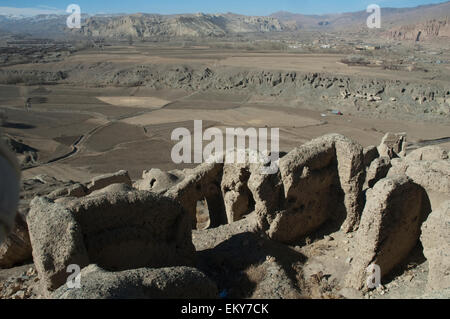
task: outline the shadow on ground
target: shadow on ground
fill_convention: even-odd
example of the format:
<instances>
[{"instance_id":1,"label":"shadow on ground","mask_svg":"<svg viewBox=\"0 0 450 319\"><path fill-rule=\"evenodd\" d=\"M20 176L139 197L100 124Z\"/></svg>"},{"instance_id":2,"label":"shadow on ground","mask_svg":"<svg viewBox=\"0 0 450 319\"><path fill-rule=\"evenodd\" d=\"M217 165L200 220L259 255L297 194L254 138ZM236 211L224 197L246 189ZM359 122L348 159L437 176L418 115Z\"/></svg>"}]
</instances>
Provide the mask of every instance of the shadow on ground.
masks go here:
<instances>
[{"instance_id":1,"label":"shadow on ground","mask_svg":"<svg viewBox=\"0 0 450 319\"><path fill-rule=\"evenodd\" d=\"M283 269L293 283L298 283L298 272L292 267L295 265L306 263L306 257L300 253L283 244L272 241L262 234L258 233L245 232L234 236L213 248L204 250L198 252L198 268L205 272L209 277L217 283L219 290L227 292L227 298L247 298L251 297L257 285L249 276L247 270L253 266L258 266L265 262L268 256L272 256Z\"/></svg>"}]
</instances>

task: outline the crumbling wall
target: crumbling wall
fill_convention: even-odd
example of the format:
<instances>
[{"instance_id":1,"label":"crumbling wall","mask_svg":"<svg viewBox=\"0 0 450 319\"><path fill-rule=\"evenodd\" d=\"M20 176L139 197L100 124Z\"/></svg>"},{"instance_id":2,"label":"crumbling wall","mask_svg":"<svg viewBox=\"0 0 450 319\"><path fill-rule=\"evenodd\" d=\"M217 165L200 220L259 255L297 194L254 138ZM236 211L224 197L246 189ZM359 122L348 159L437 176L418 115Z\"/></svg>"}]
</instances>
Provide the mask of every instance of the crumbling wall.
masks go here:
<instances>
[{"instance_id":1,"label":"crumbling wall","mask_svg":"<svg viewBox=\"0 0 450 319\"><path fill-rule=\"evenodd\" d=\"M83 198L70 200L64 206L42 197L34 199L27 219L29 226L35 264L40 277L46 289L52 290L64 284L68 275L66 267L71 264L77 264L82 268L92 263L111 270L120 270L144 267L160 267L194 264L194 248L192 243L191 224L190 216L185 213L180 205L173 200L155 195L149 192L132 191L128 192L95 194Z\"/></svg>"},{"instance_id":2,"label":"crumbling wall","mask_svg":"<svg viewBox=\"0 0 450 319\"><path fill-rule=\"evenodd\" d=\"M367 193L367 201L362 216L361 223L355 237L356 244L351 253L354 259L347 277L347 285L357 289L367 289L366 280L368 276L367 269L371 264L379 265L381 272L381 279L397 265L405 259L418 242L420 234L421 225L431 211L431 207L425 190L404 176L382 179L371 189Z\"/></svg>"}]
</instances>

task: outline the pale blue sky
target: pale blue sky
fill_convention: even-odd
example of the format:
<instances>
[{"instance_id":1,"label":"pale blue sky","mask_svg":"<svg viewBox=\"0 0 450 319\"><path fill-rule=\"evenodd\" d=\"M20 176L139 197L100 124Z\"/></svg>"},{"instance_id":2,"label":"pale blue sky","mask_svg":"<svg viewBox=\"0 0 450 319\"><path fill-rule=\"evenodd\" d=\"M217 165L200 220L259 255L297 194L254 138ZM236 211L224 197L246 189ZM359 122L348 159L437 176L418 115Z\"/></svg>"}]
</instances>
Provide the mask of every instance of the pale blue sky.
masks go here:
<instances>
[{"instance_id":1,"label":"pale blue sky","mask_svg":"<svg viewBox=\"0 0 450 319\"><path fill-rule=\"evenodd\" d=\"M7 11L6 7L40 9L29 12L44 13L51 12L55 10L64 11L69 4L74 3L79 5L83 12L92 14L99 13L134 13L138 12L167 14L178 13L194 13L198 12L211 13L219 13L231 12L252 15L267 15L282 10L296 13L311 14L318 14L355 11L364 10L370 4L377 4L382 7L411 7L424 4L447 2L440 0L327 0L208 0L108 0L42 0L38 1L28 0L0 0L0 11Z\"/></svg>"}]
</instances>

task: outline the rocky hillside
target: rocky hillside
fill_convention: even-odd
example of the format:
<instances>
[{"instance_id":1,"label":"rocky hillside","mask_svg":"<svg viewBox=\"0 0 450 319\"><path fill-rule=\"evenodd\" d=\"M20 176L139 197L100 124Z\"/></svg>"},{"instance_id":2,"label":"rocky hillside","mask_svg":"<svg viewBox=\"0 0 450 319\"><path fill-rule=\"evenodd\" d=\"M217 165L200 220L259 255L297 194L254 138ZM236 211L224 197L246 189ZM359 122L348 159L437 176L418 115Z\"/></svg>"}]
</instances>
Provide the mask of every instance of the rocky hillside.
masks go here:
<instances>
[{"instance_id":1,"label":"rocky hillside","mask_svg":"<svg viewBox=\"0 0 450 319\"><path fill-rule=\"evenodd\" d=\"M150 64L123 68L109 62L98 64L86 64L86 69L70 68L56 71L0 69L0 83L7 83L4 79L13 79L15 84L26 83L61 83L73 85L131 87L143 86L158 89L182 89L188 92L197 91L219 91L237 94L255 94L269 98L279 99L295 107L298 103L316 110L326 110L338 106L345 113L358 114L365 117L431 120L448 122L450 115L450 92L446 86L438 84L429 85L418 82L363 78L353 76L335 75L324 73L308 73L292 71L258 70L230 67L210 67L201 66L193 67L177 64L160 65Z\"/></svg>"},{"instance_id":2,"label":"rocky hillside","mask_svg":"<svg viewBox=\"0 0 450 319\"><path fill-rule=\"evenodd\" d=\"M56 37L66 35L85 35L112 38L126 38L131 37L136 38L173 37L222 37L230 34L241 33L266 32L278 32L288 29L278 19L270 17L260 17L239 15L230 13L224 14L191 14L171 15L145 14L140 13L128 15L119 14L109 15L82 15L82 29L69 31L66 27L67 15L42 15L31 17L25 17L13 18L0 15L0 30L16 34L28 34L41 37Z\"/></svg>"},{"instance_id":3,"label":"rocky hillside","mask_svg":"<svg viewBox=\"0 0 450 319\"><path fill-rule=\"evenodd\" d=\"M54 14L44 15L39 15L28 17L13 17L2 15L0 13L0 31L7 32L12 34L29 35L41 38L59 38L65 35L67 15ZM88 15L82 14L82 20L86 19Z\"/></svg>"},{"instance_id":4,"label":"rocky hillside","mask_svg":"<svg viewBox=\"0 0 450 319\"><path fill-rule=\"evenodd\" d=\"M395 28L392 29L387 32L387 37L391 39L398 40L407 40L420 41L433 39L446 38L450 38L450 21L448 17L446 19L440 20L429 20L424 23L408 25Z\"/></svg>"},{"instance_id":5,"label":"rocky hillside","mask_svg":"<svg viewBox=\"0 0 450 319\"><path fill-rule=\"evenodd\" d=\"M66 37L70 34L96 36L108 38L124 38L151 39L181 37L223 37L237 33L274 32L299 30L345 30L354 32L356 28L366 27L367 13L363 5L361 11L320 15L308 15L281 11L268 16L247 16L230 13L208 14L201 13L193 14L165 15L140 13L127 15L123 14L101 15L82 15L82 29L68 33L66 26L67 15L52 14L29 17L11 17L0 14L0 32L8 32L16 34L28 34L41 37ZM442 3L427 5L410 8L390 8L382 7L382 27L386 30L401 26L422 23L428 20L445 20L450 14L450 1Z\"/></svg>"},{"instance_id":6,"label":"rocky hillside","mask_svg":"<svg viewBox=\"0 0 450 319\"><path fill-rule=\"evenodd\" d=\"M282 11L272 14L271 17L278 19L283 23L290 25L294 25L300 29L352 29L353 32L355 27L365 27L367 18L370 14L363 10L362 11L341 13L321 15L306 15ZM444 3L425 5L409 8L387 8L381 5L382 23L382 28L389 29L395 26L407 25L413 23L421 23L427 20L438 19L445 19L446 16L450 16L450 1ZM362 10L365 7L361 6Z\"/></svg>"},{"instance_id":7,"label":"rocky hillside","mask_svg":"<svg viewBox=\"0 0 450 319\"><path fill-rule=\"evenodd\" d=\"M222 37L232 33L268 32L283 31L285 28L277 19L268 17L256 17L231 14L204 14L201 13L193 15L173 15L169 16L142 14L136 14L124 16L102 17L96 16L88 19L80 32L85 35L112 38L122 38L127 37L140 38L163 37Z\"/></svg>"}]
</instances>

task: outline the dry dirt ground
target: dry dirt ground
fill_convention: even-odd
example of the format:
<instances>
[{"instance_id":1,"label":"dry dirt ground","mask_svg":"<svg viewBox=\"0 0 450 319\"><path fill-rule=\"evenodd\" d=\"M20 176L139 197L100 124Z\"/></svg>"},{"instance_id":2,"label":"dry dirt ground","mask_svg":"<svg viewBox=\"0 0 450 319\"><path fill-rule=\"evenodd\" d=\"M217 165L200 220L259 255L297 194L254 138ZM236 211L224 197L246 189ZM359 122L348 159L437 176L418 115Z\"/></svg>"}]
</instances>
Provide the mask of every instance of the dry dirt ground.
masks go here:
<instances>
[{"instance_id":1,"label":"dry dirt ground","mask_svg":"<svg viewBox=\"0 0 450 319\"><path fill-rule=\"evenodd\" d=\"M171 150L175 142L171 141L171 133L175 128L186 127L192 131L194 120L203 120L203 129L214 126L220 128L233 127L280 128L280 148L287 151L313 138L329 133L340 133L354 139L365 146L378 144L382 136L389 131L406 132L411 143L450 137L450 126L444 124L411 122L396 120L360 118L356 115L337 116L300 107L284 106L283 102L260 96L234 95L221 92L191 93L175 90L158 90L142 88L88 88L54 85L33 87L13 86L0 86L0 105L9 119L3 128L5 132L20 139L26 144L38 150L38 162L44 164L24 171L24 177L30 177L45 173L60 179L86 180L95 175L124 169L128 169L133 179L139 178L144 169L157 168L166 170L188 167L192 165L175 165L170 158ZM24 106L24 96L32 95L37 102L27 111ZM442 143L441 147L450 148L450 143Z\"/></svg>"},{"instance_id":2,"label":"dry dirt ground","mask_svg":"<svg viewBox=\"0 0 450 319\"><path fill-rule=\"evenodd\" d=\"M117 45L109 47L90 49L78 52L53 63L38 64L34 63L7 66L3 69L63 70L69 67L80 66L84 64L94 64L109 63L122 66L131 66L151 64L159 64L201 65L209 67L225 66L250 68L264 70L282 70L308 72L325 72L337 75L355 75L368 78L409 81L413 78L430 82L441 81L448 81L450 68L449 64L427 65L427 72L410 72L405 70L391 69L385 69L381 65L368 67L360 66L352 66L342 63L342 59L348 56L348 51L344 53L329 53L325 51L310 53L280 50L252 51L229 49L217 49L210 47L186 47L168 46L144 43L131 46ZM402 59L404 64L413 57L417 58L416 64L435 56L435 52L443 52L437 57L443 61L449 60L448 44L442 43L426 43L420 47L408 42L397 49L375 51L368 53L355 53L364 55L371 60L376 59L392 61Z\"/></svg>"}]
</instances>

